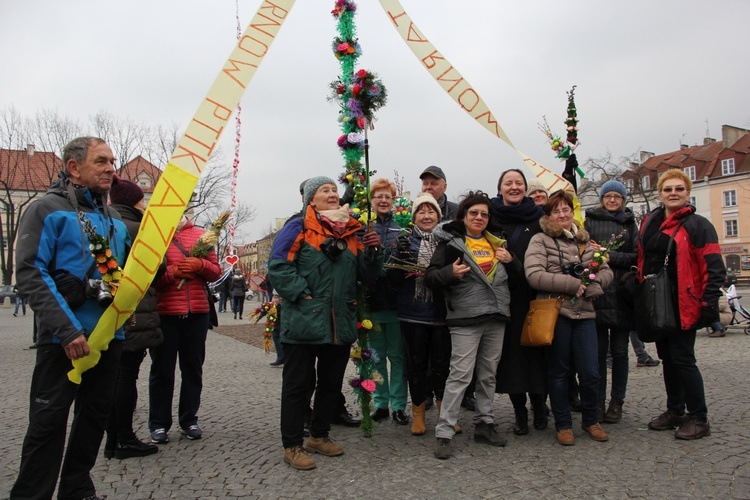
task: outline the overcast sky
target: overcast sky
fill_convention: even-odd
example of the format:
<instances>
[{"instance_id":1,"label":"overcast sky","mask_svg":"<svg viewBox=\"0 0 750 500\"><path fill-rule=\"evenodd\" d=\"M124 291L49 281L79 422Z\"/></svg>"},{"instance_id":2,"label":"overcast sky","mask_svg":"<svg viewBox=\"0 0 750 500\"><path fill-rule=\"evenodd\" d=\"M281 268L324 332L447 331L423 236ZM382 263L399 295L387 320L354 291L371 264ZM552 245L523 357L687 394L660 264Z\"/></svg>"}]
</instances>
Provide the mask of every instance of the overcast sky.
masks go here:
<instances>
[{"instance_id":1,"label":"overcast sky","mask_svg":"<svg viewBox=\"0 0 750 500\"><path fill-rule=\"evenodd\" d=\"M560 172L563 165L554 157L537 125L545 114L554 132L563 133L567 92L575 83L580 129L579 161L611 153L615 159L645 150L659 154L678 149L680 144L700 144L707 133L720 140L723 123L750 129L748 93L750 86L750 0L513 1L499 0L402 0L402 6L425 35L478 91L515 145L535 160ZM49 108L83 122L100 110L149 125L187 125L236 42L235 0L130 0L126 2L83 0L0 0L0 110L13 105L24 117ZM334 1L299 0L242 99L242 139L238 197L256 207L257 217L237 243L255 241L274 218L287 216L300 208L298 184L313 175L339 176L344 166L335 142L339 134L336 107L326 101L328 83L339 75L339 66L329 49L337 27L330 13ZM389 103L379 112L375 131L370 134L371 167L390 179L396 170L413 193L420 189L419 173L427 166L435 163L447 172L449 197L454 199L470 188L494 193L499 175L505 168L525 168L516 152L474 121L439 87L403 42L376 0L360 0L356 23L363 52L358 65L378 73L389 91ZM261 0L240 0L240 16L243 32ZM230 127L220 141L227 164L232 164L234 130Z\"/></svg>"}]
</instances>

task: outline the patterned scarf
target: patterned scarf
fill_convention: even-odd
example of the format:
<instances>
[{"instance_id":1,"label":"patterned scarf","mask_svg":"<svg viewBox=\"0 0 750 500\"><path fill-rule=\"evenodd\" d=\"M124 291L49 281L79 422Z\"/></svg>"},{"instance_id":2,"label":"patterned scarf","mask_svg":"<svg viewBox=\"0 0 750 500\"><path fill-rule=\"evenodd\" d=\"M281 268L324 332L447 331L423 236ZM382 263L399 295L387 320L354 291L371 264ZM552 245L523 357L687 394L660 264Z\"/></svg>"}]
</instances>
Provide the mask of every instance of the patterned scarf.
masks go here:
<instances>
[{"instance_id":1,"label":"patterned scarf","mask_svg":"<svg viewBox=\"0 0 750 500\"><path fill-rule=\"evenodd\" d=\"M423 231L416 226L413 226L413 235L420 239L420 244L417 256L417 264L426 268L430 263L432 257L437 246L437 238L430 232ZM424 285L424 276L417 276L415 284L414 299L425 302L432 302L433 299L432 290Z\"/></svg>"}]
</instances>

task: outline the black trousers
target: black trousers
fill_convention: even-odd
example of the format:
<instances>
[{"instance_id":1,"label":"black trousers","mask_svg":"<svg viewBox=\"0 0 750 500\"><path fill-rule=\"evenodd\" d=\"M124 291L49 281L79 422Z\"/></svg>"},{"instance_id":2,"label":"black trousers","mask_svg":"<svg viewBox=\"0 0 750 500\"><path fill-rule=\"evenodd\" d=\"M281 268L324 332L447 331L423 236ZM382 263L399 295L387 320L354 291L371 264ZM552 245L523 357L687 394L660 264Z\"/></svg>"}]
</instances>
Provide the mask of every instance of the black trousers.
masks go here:
<instances>
[{"instance_id":1,"label":"black trousers","mask_svg":"<svg viewBox=\"0 0 750 500\"><path fill-rule=\"evenodd\" d=\"M244 304L245 300L246 300L244 296L232 296L232 309L235 315L242 317L244 309Z\"/></svg>"},{"instance_id":2,"label":"black trousers","mask_svg":"<svg viewBox=\"0 0 750 500\"><path fill-rule=\"evenodd\" d=\"M197 423L202 391L202 369L205 358L206 341L209 322L209 313L194 314L190 312L187 316L161 315L161 326L164 336L164 341L160 346L150 349L152 362L149 381L149 431L163 428L169 430L172 424L172 403L174 394L176 365L178 357L181 375L181 382L178 409L178 423L183 429Z\"/></svg>"},{"instance_id":3,"label":"black trousers","mask_svg":"<svg viewBox=\"0 0 750 500\"><path fill-rule=\"evenodd\" d=\"M303 445L304 409L308 403L311 377L316 376L317 380L315 391L310 431L312 437L327 437L331 423L339 405L343 379L350 352L350 345L316 344L293 344L283 343L284 361L282 380L281 419L281 435L284 448Z\"/></svg>"},{"instance_id":4,"label":"black trousers","mask_svg":"<svg viewBox=\"0 0 750 500\"><path fill-rule=\"evenodd\" d=\"M440 326L423 324L401 321L401 328L407 365L407 375L412 404L419 405L424 402L429 388L433 391L437 400L442 401L446 381L449 373L451 350L451 339L448 327L444 325Z\"/></svg>"},{"instance_id":5,"label":"black trousers","mask_svg":"<svg viewBox=\"0 0 750 500\"><path fill-rule=\"evenodd\" d=\"M686 410L690 415L703 419L707 418L707 407L705 399L704 385L701 373L696 364L695 351L696 329L686 331L678 331L671 333L656 342L657 351L660 359L662 360L663 374L667 396L667 408L674 413L682 415Z\"/></svg>"},{"instance_id":6,"label":"black trousers","mask_svg":"<svg viewBox=\"0 0 750 500\"><path fill-rule=\"evenodd\" d=\"M115 391L114 405L109 420L107 432L110 437L116 437L119 441L130 440L135 437L133 430L133 417L138 398L137 383L140 367L146 355L146 349L138 351L123 351L121 356Z\"/></svg>"},{"instance_id":7,"label":"black trousers","mask_svg":"<svg viewBox=\"0 0 750 500\"><path fill-rule=\"evenodd\" d=\"M10 493L11 499L51 499L59 476L58 498L62 500L83 498L97 493L90 473L95 464L113 400L115 384L122 345L121 341L113 340L96 365L82 374L81 385L68 381L67 374L73 367L60 344L47 344L38 347L30 394L29 426L23 443L20 473ZM73 419L66 449L65 444L67 423L71 405L75 402Z\"/></svg>"}]
</instances>

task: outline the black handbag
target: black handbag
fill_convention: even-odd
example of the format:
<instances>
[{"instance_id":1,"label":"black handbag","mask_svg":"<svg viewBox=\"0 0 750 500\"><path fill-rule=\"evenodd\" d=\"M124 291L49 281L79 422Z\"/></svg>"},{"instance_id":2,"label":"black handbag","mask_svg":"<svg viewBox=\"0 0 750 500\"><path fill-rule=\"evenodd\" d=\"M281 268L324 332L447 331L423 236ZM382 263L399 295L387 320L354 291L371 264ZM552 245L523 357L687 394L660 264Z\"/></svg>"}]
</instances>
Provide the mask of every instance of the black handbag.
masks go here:
<instances>
[{"instance_id":1,"label":"black handbag","mask_svg":"<svg viewBox=\"0 0 750 500\"><path fill-rule=\"evenodd\" d=\"M667 247L667 254L662 268L656 273L644 276L635 291L634 300L634 306L636 322L636 329L641 342L655 342L680 329L679 310L675 302L675 295L672 284L667 271L669 256L675 236L681 225L681 222L672 234Z\"/></svg>"}]
</instances>

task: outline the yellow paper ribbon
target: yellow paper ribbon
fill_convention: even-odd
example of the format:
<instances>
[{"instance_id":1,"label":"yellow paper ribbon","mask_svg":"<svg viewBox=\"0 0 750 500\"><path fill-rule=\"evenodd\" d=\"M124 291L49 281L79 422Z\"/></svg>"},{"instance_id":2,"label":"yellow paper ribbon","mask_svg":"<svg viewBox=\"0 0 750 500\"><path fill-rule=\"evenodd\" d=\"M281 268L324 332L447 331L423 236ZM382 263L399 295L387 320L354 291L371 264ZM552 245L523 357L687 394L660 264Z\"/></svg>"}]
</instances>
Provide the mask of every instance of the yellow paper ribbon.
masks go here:
<instances>
[{"instance_id":1,"label":"yellow paper ribbon","mask_svg":"<svg viewBox=\"0 0 750 500\"><path fill-rule=\"evenodd\" d=\"M580 222L580 206L573 185L562 177L526 155L516 148L479 95L471 85L422 33L405 11L398 0L378 0L397 31L424 67L437 82L459 106L481 125L516 151L534 174L550 192L563 189L573 195L577 218Z\"/></svg>"},{"instance_id":2,"label":"yellow paper ribbon","mask_svg":"<svg viewBox=\"0 0 750 500\"><path fill-rule=\"evenodd\" d=\"M88 340L91 355L73 361L73 368L68 374L69 381L80 383L82 373L96 365L101 356L101 351L106 350L116 331L130 317L151 283L207 161L236 106L291 10L296 0L264 0L215 80L180 140L156 186L124 268L124 276L112 303L104 312Z\"/></svg>"}]
</instances>

